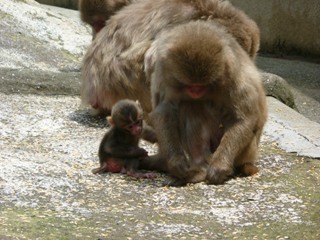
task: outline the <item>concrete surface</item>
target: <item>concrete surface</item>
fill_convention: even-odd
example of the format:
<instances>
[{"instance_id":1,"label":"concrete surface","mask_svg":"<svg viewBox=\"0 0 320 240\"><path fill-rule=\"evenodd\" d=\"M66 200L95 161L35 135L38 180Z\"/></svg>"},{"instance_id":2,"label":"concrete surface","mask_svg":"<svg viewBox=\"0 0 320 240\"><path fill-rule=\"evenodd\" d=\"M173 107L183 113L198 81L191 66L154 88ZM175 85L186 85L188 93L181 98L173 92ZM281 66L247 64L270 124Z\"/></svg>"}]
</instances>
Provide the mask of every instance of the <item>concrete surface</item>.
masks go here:
<instances>
[{"instance_id":1,"label":"concrete surface","mask_svg":"<svg viewBox=\"0 0 320 240\"><path fill-rule=\"evenodd\" d=\"M295 104L297 109L300 113L313 121L320 123L320 64L306 61L302 58L294 58L288 59L262 56L257 58L257 66L266 72L269 72L277 75L281 77L287 81L291 87L295 100Z\"/></svg>"},{"instance_id":2,"label":"concrete surface","mask_svg":"<svg viewBox=\"0 0 320 240\"><path fill-rule=\"evenodd\" d=\"M258 164L260 173L252 177L232 179L223 185L216 186L199 183L180 188L161 187L167 176L161 175L154 180L138 180L118 174L93 175L90 170L98 165L97 148L106 128L105 119L91 118L86 111L80 108L80 101L77 96L18 94L10 94L0 93L0 137L0 157L1 161L0 182L0 239L163 239L315 239L320 237L319 225L320 183L320 161L298 157L294 154L288 154L277 147L277 141L273 141L267 133L263 136ZM156 147L143 142L142 146L152 154ZM268 125L272 126L274 118L270 118ZM266 133L274 131L267 126Z\"/></svg>"},{"instance_id":3,"label":"concrete surface","mask_svg":"<svg viewBox=\"0 0 320 240\"><path fill-rule=\"evenodd\" d=\"M1 0L0 5L0 73L0 239L10 240L20 239L173 239L320 239L320 172L319 129L319 124L306 118L274 99L268 97L269 117L262 139L258 164L260 173L252 177L232 179L223 185L215 186L199 183L180 188L161 187L167 176L161 174L154 180L138 180L118 174L93 175L90 170L98 165L97 152L99 143L106 130L106 119L91 117L80 103L79 88L81 57L91 38L90 30L72 18L79 13L73 11L60 13L58 8L49 9L33 2ZM297 83L302 82L301 95L306 87L310 88L308 76L314 74L315 65L298 60L299 69L288 60L261 57L257 63L264 68L281 69L284 74L298 73ZM152 154L157 150L155 146L142 142L142 146ZM315 98L310 90L310 97Z\"/></svg>"},{"instance_id":4,"label":"concrete surface","mask_svg":"<svg viewBox=\"0 0 320 240\"><path fill-rule=\"evenodd\" d=\"M315 158L320 158L320 126L319 124L308 119L303 116L282 103L273 98L268 98L269 112L269 116L267 124L265 128L264 134L270 136L273 140L277 142L278 146L288 152L294 152L300 156L307 156Z\"/></svg>"},{"instance_id":5,"label":"concrete surface","mask_svg":"<svg viewBox=\"0 0 320 240\"><path fill-rule=\"evenodd\" d=\"M293 53L304 54L306 55L320 57L320 17L320 0L258 0L230 0L234 5L242 9L252 18L256 21L261 30L261 48L265 51L276 53Z\"/></svg>"},{"instance_id":6,"label":"concrete surface","mask_svg":"<svg viewBox=\"0 0 320 240\"><path fill-rule=\"evenodd\" d=\"M308 55L313 55L319 58L320 56L320 27L319 29L320 21L320 0L280 0L230 0L234 5L242 9L251 17L255 20L261 29L261 47L263 51L275 53L298 53ZM40 3L75 9L77 9L78 0L36 0Z\"/></svg>"}]
</instances>

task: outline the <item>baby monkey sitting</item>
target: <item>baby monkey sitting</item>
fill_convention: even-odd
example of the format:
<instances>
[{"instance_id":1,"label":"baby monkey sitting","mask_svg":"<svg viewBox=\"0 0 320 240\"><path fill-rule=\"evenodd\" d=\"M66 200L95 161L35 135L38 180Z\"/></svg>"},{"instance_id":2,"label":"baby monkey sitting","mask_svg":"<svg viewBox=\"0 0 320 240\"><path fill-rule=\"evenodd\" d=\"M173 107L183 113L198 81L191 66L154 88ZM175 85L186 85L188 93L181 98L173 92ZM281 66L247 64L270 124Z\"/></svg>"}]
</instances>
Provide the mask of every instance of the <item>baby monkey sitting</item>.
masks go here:
<instances>
[{"instance_id":1,"label":"baby monkey sitting","mask_svg":"<svg viewBox=\"0 0 320 240\"><path fill-rule=\"evenodd\" d=\"M156 136L152 128L146 125L143 120L143 112L139 103L128 99L119 101L112 107L111 116L107 117L107 120L111 126L109 130L103 138L100 144L98 155L99 155L100 167L92 170L94 174L107 172L128 174L126 175L139 178L154 178L158 175L155 173L138 171L140 159L146 158L148 154L146 150L139 147L139 140L142 138L153 143L157 141Z\"/></svg>"}]
</instances>

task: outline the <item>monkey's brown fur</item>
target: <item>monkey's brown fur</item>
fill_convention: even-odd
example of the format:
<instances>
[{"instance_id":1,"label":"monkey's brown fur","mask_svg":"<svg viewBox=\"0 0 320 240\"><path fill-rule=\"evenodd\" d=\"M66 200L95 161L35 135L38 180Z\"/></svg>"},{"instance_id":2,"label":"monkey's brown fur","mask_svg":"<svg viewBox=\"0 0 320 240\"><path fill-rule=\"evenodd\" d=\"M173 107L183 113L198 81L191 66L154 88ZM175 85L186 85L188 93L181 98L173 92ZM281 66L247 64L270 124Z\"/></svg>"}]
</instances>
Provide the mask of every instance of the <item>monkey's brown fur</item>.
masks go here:
<instances>
[{"instance_id":1,"label":"monkey's brown fur","mask_svg":"<svg viewBox=\"0 0 320 240\"><path fill-rule=\"evenodd\" d=\"M126 98L139 100L145 112L151 112L150 89L150 79L145 76L144 71L144 55L152 42L160 32L180 24L199 19L210 24L218 23L235 38L245 51L253 58L254 58L259 47L259 30L256 24L241 11L235 8L228 1L212 0L142 0L133 2L117 11L109 18L110 13L104 13L109 19L104 27L99 33L90 46L84 58L82 73L83 76L81 96L84 103L89 104L100 111L109 111L117 101ZM86 11L91 12L84 8L80 8L82 15Z\"/></svg>"},{"instance_id":2,"label":"monkey's brown fur","mask_svg":"<svg viewBox=\"0 0 320 240\"><path fill-rule=\"evenodd\" d=\"M78 8L79 8L81 20L91 25L93 38L94 38L99 31L105 26L105 23L110 17L112 15L121 8L126 5L130 3L132 0L79 0Z\"/></svg>"},{"instance_id":3,"label":"monkey's brown fur","mask_svg":"<svg viewBox=\"0 0 320 240\"><path fill-rule=\"evenodd\" d=\"M146 151L138 146L139 141L145 133L146 129L143 128L143 115L142 110L139 104L131 100L122 100L117 102L112 109L111 117L108 117L108 122L110 123L111 127L101 141L99 149L99 156L100 168L93 169L93 173L116 172L126 173L131 176L137 177L154 178L154 173L146 173L138 172L139 164L140 159L144 158L148 155Z\"/></svg>"},{"instance_id":4,"label":"monkey's brown fur","mask_svg":"<svg viewBox=\"0 0 320 240\"><path fill-rule=\"evenodd\" d=\"M144 168L158 169L169 172L175 179L171 184L176 185L182 185L191 182L206 181L211 184L221 184L236 172L246 176L255 174L258 170L255 164L260 138L267 116L266 98L259 72L248 55L230 34L218 23L197 21L177 26L160 34L146 53L146 67L147 75L151 77L151 90L153 109L151 116L151 121L156 131L159 143L159 154L146 160L143 164Z\"/></svg>"}]
</instances>

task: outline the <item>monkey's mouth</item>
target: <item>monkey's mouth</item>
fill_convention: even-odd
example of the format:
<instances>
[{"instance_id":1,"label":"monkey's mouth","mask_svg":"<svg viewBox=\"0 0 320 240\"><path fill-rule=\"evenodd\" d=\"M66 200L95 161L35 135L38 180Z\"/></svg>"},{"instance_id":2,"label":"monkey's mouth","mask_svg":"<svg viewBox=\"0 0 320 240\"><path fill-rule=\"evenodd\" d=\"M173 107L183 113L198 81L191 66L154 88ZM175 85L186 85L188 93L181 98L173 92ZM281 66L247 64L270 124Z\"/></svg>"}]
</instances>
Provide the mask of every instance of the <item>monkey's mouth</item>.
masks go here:
<instances>
[{"instance_id":1,"label":"monkey's mouth","mask_svg":"<svg viewBox=\"0 0 320 240\"><path fill-rule=\"evenodd\" d=\"M186 91L188 95L192 98L197 99L202 97L207 91L208 87L205 85L198 84L194 84L192 85L191 85L187 87L186 86Z\"/></svg>"}]
</instances>

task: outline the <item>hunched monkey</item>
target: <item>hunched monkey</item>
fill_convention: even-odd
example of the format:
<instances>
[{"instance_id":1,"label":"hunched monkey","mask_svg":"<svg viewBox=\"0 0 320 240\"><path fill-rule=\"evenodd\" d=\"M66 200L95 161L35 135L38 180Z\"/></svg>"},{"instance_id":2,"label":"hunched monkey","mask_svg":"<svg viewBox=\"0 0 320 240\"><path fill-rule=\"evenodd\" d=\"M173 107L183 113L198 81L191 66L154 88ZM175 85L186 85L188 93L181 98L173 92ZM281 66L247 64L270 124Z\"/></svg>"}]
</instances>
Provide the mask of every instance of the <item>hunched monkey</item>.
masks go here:
<instances>
[{"instance_id":1,"label":"hunched monkey","mask_svg":"<svg viewBox=\"0 0 320 240\"><path fill-rule=\"evenodd\" d=\"M196 20L200 20L214 25L218 22L229 33L233 36L247 53L254 58L259 47L259 30L256 24L246 15L241 11L232 6L228 1L212 0L141 0L132 2L126 6L121 8L110 16L106 11L105 16L107 20L106 25L99 33L90 46L84 58L82 70L82 86L81 94L83 103L90 105L99 112L109 112L113 105L118 101L126 98L139 100L145 112L151 112L150 89L150 80L144 75L144 55L150 46L152 42L160 32L181 24ZM80 8L82 15L86 11L86 8Z\"/></svg>"},{"instance_id":2,"label":"hunched monkey","mask_svg":"<svg viewBox=\"0 0 320 240\"><path fill-rule=\"evenodd\" d=\"M176 26L160 34L146 53L145 62L147 76L151 79L151 91L153 110L150 115L151 122L157 134L159 146L159 154L151 157L142 162L142 168L162 170L170 173L173 178L169 185L183 185L187 183L205 181L211 184L221 184L236 173L246 176L255 174L258 170L255 164L260 138L267 116L266 98L259 72L248 55L234 38L220 23L204 21L196 21Z\"/></svg>"}]
</instances>

